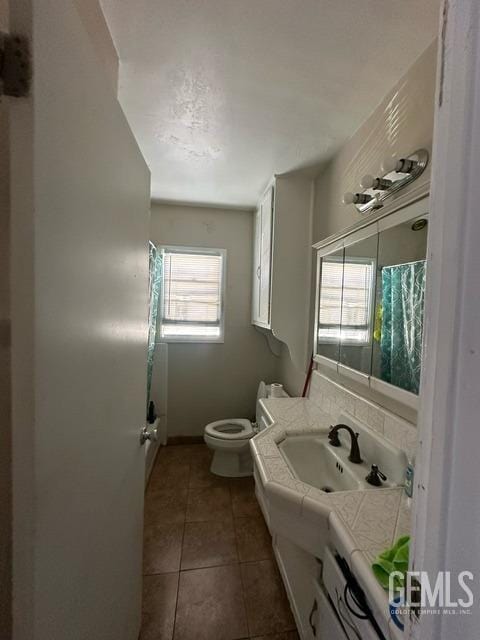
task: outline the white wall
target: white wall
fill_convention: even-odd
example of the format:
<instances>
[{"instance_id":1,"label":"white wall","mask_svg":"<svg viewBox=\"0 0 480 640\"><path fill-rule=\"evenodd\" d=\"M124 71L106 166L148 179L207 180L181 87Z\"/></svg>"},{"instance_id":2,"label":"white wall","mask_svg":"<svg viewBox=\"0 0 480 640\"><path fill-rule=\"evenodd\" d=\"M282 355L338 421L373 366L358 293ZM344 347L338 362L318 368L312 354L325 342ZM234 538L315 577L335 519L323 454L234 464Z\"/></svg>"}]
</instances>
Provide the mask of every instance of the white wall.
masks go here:
<instances>
[{"instance_id":1,"label":"white wall","mask_svg":"<svg viewBox=\"0 0 480 640\"><path fill-rule=\"evenodd\" d=\"M156 244L166 244L222 248L227 250L227 270L225 320L225 340L223 344L193 344L169 343L168 436L202 435L205 425L214 420L237 417L252 418L255 412L255 398L259 380L271 381L275 378L278 359L270 352L265 339L251 324L251 298L253 231L253 214L249 211L217 209L159 204L152 204L151 225L151 240Z\"/></svg>"},{"instance_id":2,"label":"white wall","mask_svg":"<svg viewBox=\"0 0 480 640\"><path fill-rule=\"evenodd\" d=\"M368 173L378 174L381 162L385 156L406 154L422 147L431 149L433 133L433 119L436 70L436 41L430 46L397 84L389 90L385 97L372 114L335 156L315 181L315 200L313 222L313 242L317 242L352 225L361 218L355 207L342 205L343 193L357 189L362 176ZM291 393L296 395L301 392L304 374L293 367L286 348L282 353L280 368L280 378ZM400 414L410 421L416 421L415 413L380 395L355 386L351 381L340 379L343 383L350 386L356 391ZM314 290L312 295L310 336L313 336L313 310L315 295ZM428 180L430 173L429 167L420 180ZM329 370L324 370L325 375L334 377Z\"/></svg>"},{"instance_id":3,"label":"white wall","mask_svg":"<svg viewBox=\"0 0 480 640\"><path fill-rule=\"evenodd\" d=\"M118 87L119 59L107 24L101 7L98 0L74 0L80 18L86 31L88 32L92 46L94 47L97 59L103 67L103 70L113 89L114 94L117 95Z\"/></svg>"}]
</instances>

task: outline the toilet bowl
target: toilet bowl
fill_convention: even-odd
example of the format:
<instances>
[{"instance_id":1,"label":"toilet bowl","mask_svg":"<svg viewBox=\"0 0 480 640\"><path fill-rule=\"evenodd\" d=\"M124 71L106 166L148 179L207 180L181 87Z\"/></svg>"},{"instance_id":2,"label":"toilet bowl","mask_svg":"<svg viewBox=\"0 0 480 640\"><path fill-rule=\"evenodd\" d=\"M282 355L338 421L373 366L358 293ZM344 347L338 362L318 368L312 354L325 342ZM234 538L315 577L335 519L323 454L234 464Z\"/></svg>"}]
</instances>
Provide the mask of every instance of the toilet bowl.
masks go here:
<instances>
[{"instance_id":1,"label":"toilet bowl","mask_svg":"<svg viewBox=\"0 0 480 640\"><path fill-rule=\"evenodd\" d=\"M262 381L259 385L257 394L256 413L256 423L252 424L250 420L242 418L221 420L210 423L204 429L204 440L207 445L214 453L210 469L213 474L226 477L240 477L252 475L253 471L253 464L249 447L249 440L268 423L265 418L264 412L259 401L260 399L268 397L269 387Z\"/></svg>"},{"instance_id":2,"label":"toilet bowl","mask_svg":"<svg viewBox=\"0 0 480 640\"><path fill-rule=\"evenodd\" d=\"M246 419L229 419L214 422L209 424L205 427L204 440L208 447L214 451L211 467L211 472L217 475L228 477L238 477L251 475L253 471L252 461L249 449L249 440L255 433L252 423Z\"/></svg>"}]
</instances>

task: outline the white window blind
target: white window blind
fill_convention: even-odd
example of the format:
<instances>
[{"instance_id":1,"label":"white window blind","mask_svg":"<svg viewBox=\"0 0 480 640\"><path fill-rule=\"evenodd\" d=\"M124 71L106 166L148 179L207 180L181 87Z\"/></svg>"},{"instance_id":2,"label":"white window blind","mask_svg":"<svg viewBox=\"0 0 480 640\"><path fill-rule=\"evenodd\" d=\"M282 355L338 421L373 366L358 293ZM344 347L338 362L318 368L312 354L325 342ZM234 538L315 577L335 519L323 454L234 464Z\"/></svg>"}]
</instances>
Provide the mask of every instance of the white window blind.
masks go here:
<instances>
[{"instance_id":1,"label":"white window blind","mask_svg":"<svg viewBox=\"0 0 480 640\"><path fill-rule=\"evenodd\" d=\"M335 259L323 258L322 261L320 291L320 301L318 331L318 339L327 342L334 341L338 341L340 337L340 330L342 303L343 265L343 259Z\"/></svg>"},{"instance_id":2,"label":"white window blind","mask_svg":"<svg viewBox=\"0 0 480 640\"><path fill-rule=\"evenodd\" d=\"M369 330L373 289L374 263L370 260L366 261L358 259L344 262L338 259L333 260L328 258L322 260L321 282L321 290L318 331L320 340L327 342L340 340L344 343L357 344L366 344L369 340Z\"/></svg>"},{"instance_id":3,"label":"white window blind","mask_svg":"<svg viewBox=\"0 0 480 640\"><path fill-rule=\"evenodd\" d=\"M163 338L190 340L219 340L223 338L223 277L225 252L221 250L205 250L189 248L164 247L162 307L161 320L161 334Z\"/></svg>"}]
</instances>

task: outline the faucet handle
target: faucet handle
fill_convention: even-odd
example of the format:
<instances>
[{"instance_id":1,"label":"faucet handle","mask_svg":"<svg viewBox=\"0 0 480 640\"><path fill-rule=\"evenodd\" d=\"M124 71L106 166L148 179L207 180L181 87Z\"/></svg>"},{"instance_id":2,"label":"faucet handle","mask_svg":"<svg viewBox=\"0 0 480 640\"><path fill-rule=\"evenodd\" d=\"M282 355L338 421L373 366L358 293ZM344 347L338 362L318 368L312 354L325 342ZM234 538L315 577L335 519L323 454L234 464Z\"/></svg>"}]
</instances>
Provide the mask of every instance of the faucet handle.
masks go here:
<instances>
[{"instance_id":1,"label":"faucet handle","mask_svg":"<svg viewBox=\"0 0 480 640\"><path fill-rule=\"evenodd\" d=\"M374 486L381 486L382 482L387 480L387 476L382 472L381 472L376 464L371 464L371 470L365 479L370 484Z\"/></svg>"},{"instance_id":2,"label":"faucet handle","mask_svg":"<svg viewBox=\"0 0 480 640\"><path fill-rule=\"evenodd\" d=\"M387 476L377 468L377 472L380 477L383 481L385 481L387 480ZM377 465L372 465L375 466Z\"/></svg>"},{"instance_id":3,"label":"faucet handle","mask_svg":"<svg viewBox=\"0 0 480 640\"><path fill-rule=\"evenodd\" d=\"M331 424L328 436L329 442L331 446L340 447L341 443L338 434L338 430L332 425Z\"/></svg>"}]
</instances>

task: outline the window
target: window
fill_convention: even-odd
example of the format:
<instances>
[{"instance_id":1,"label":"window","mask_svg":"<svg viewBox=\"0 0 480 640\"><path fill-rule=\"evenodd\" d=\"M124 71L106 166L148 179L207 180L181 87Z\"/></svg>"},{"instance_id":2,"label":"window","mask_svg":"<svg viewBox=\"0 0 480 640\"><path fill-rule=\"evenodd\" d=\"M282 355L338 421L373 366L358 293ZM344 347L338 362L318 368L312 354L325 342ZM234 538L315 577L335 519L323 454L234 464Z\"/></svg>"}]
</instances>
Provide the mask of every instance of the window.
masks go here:
<instances>
[{"instance_id":1,"label":"window","mask_svg":"<svg viewBox=\"0 0 480 640\"><path fill-rule=\"evenodd\" d=\"M343 256L330 256L322 258L320 290L320 299L318 329L318 340L325 343L332 342L338 342L340 338L340 327L341 321L342 299L343 263Z\"/></svg>"},{"instance_id":2,"label":"window","mask_svg":"<svg viewBox=\"0 0 480 640\"><path fill-rule=\"evenodd\" d=\"M374 263L370 260L350 259L344 263L342 306L341 341L344 344L353 344L364 345L369 343L370 337L370 323L373 287Z\"/></svg>"},{"instance_id":3,"label":"window","mask_svg":"<svg viewBox=\"0 0 480 640\"><path fill-rule=\"evenodd\" d=\"M161 299L161 325L160 332L162 339L171 341L210 342L222 342L224 330L224 290L226 254L225 250L166 246L162 247L163 257L163 289Z\"/></svg>"},{"instance_id":4,"label":"window","mask_svg":"<svg viewBox=\"0 0 480 640\"><path fill-rule=\"evenodd\" d=\"M343 260L337 257L329 257L322 260L321 281L321 289L322 303L319 311L318 336L319 342L336 342L340 340L343 344L364 345L369 343L373 288L375 261L350 258Z\"/></svg>"}]
</instances>

